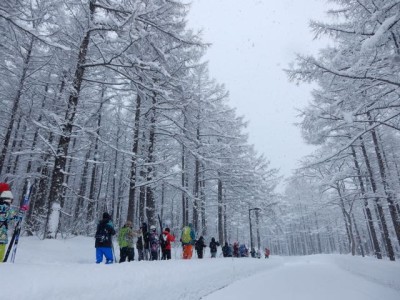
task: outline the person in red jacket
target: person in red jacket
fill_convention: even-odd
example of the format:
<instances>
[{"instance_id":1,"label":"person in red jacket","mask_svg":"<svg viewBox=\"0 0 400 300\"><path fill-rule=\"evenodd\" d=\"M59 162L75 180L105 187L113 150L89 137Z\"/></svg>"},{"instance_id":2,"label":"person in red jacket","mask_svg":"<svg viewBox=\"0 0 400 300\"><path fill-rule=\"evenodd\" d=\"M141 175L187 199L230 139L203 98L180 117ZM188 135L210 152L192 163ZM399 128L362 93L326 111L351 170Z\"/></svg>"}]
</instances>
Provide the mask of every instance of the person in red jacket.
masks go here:
<instances>
[{"instance_id":1,"label":"person in red jacket","mask_svg":"<svg viewBox=\"0 0 400 300\"><path fill-rule=\"evenodd\" d=\"M175 241L175 237L170 233L170 228L167 227L163 232L163 239L162 246L163 244L162 251L162 260L170 260L171 258L171 242L173 242Z\"/></svg>"}]
</instances>

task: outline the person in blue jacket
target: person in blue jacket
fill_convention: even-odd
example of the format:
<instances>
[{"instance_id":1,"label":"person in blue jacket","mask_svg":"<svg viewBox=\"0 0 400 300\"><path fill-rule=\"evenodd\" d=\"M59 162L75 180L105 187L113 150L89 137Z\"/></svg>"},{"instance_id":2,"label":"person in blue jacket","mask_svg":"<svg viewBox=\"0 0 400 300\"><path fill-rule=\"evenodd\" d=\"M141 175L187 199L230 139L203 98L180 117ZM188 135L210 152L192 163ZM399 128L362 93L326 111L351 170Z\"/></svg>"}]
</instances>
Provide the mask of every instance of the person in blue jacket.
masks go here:
<instances>
[{"instance_id":1,"label":"person in blue jacket","mask_svg":"<svg viewBox=\"0 0 400 300\"><path fill-rule=\"evenodd\" d=\"M97 227L95 238L96 258L97 265L103 261L103 255L106 259L106 264L110 264L113 263L112 237L112 236L116 234L110 215L106 211L103 214L103 219L99 223Z\"/></svg>"}]
</instances>

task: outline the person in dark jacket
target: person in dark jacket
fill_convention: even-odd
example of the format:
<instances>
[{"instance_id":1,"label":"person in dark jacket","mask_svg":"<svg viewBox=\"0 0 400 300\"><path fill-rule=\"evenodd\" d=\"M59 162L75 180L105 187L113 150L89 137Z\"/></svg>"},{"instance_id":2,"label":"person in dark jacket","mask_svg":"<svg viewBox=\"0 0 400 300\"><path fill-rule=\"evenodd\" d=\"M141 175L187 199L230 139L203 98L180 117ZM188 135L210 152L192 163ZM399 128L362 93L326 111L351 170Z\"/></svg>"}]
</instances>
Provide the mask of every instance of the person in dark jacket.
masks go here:
<instances>
[{"instance_id":1,"label":"person in dark jacket","mask_svg":"<svg viewBox=\"0 0 400 300\"><path fill-rule=\"evenodd\" d=\"M103 214L103 219L99 223L97 227L95 238L96 258L96 263L101 263L103 259L103 255L106 259L106 264L110 264L113 263L112 237L116 232L113 226L110 215L105 211Z\"/></svg>"},{"instance_id":2,"label":"person in dark jacket","mask_svg":"<svg viewBox=\"0 0 400 300\"><path fill-rule=\"evenodd\" d=\"M226 257L232 257L232 246L227 243L229 242L225 242L225 244L222 248L223 256Z\"/></svg>"},{"instance_id":3,"label":"person in dark jacket","mask_svg":"<svg viewBox=\"0 0 400 300\"><path fill-rule=\"evenodd\" d=\"M155 225L151 225L150 228L149 236L150 254L150 260L154 261L158 260L159 256L160 245L159 236L157 233Z\"/></svg>"},{"instance_id":4,"label":"person in dark jacket","mask_svg":"<svg viewBox=\"0 0 400 300\"><path fill-rule=\"evenodd\" d=\"M143 222L141 228L140 226L141 232L141 234L138 239L136 244L138 252L138 259L139 261L144 260L149 260L150 256L150 246L149 242L150 238L150 233L148 232L148 228L147 223Z\"/></svg>"},{"instance_id":5,"label":"person in dark jacket","mask_svg":"<svg viewBox=\"0 0 400 300\"><path fill-rule=\"evenodd\" d=\"M254 247L252 247L250 253L252 258L256 258L256 251Z\"/></svg>"},{"instance_id":6,"label":"person in dark jacket","mask_svg":"<svg viewBox=\"0 0 400 300\"><path fill-rule=\"evenodd\" d=\"M198 258L201 259L203 258L203 254L204 250L203 250L206 246L203 236L199 236L201 237L196 241L195 245L195 249L197 252Z\"/></svg>"},{"instance_id":7,"label":"person in dark jacket","mask_svg":"<svg viewBox=\"0 0 400 300\"><path fill-rule=\"evenodd\" d=\"M219 242L214 240L216 239L213 236L209 245L210 248L211 258L216 258L217 251L217 247L220 246Z\"/></svg>"}]
</instances>

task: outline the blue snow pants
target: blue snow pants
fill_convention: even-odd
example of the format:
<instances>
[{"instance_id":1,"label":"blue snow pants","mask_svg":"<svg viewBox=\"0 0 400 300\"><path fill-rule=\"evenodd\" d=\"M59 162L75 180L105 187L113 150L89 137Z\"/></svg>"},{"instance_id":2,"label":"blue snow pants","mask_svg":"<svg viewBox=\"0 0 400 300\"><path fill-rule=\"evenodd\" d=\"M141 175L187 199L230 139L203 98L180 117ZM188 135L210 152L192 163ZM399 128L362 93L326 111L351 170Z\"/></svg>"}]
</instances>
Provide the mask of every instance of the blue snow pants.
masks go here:
<instances>
[{"instance_id":1,"label":"blue snow pants","mask_svg":"<svg viewBox=\"0 0 400 300\"><path fill-rule=\"evenodd\" d=\"M98 264L102 262L103 260L103 254L106 259L106 264L112 264L113 262L113 257L112 248L108 247L100 247L96 248L96 263Z\"/></svg>"}]
</instances>

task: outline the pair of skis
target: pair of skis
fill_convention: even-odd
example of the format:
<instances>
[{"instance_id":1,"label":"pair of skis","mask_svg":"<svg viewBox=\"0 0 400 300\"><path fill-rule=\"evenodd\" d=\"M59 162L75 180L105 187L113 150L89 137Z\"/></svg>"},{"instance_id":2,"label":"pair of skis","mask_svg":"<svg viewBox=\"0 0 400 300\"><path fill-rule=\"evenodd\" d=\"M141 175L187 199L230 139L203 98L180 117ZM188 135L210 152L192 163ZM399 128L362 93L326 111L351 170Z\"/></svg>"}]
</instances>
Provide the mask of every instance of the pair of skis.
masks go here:
<instances>
[{"instance_id":1,"label":"pair of skis","mask_svg":"<svg viewBox=\"0 0 400 300\"><path fill-rule=\"evenodd\" d=\"M19 209L18 215L19 217L14 229L14 231L10 242L7 249L3 262L7 262L8 259L11 252L11 262L15 263L14 262L18 245L20 234L21 232L22 222L27 210L28 210L30 201L30 197L33 187L30 183L30 181L28 181L27 186L26 193L22 202Z\"/></svg>"},{"instance_id":2,"label":"pair of skis","mask_svg":"<svg viewBox=\"0 0 400 300\"><path fill-rule=\"evenodd\" d=\"M160 260L164 259L164 250L162 246L162 241L164 241L163 231L163 227L160 215L158 213L158 219L160 227L159 244L159 258Z\"/></svg>"}]
</instances>

